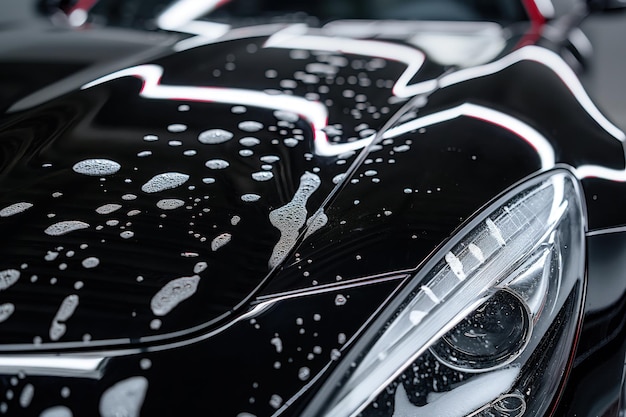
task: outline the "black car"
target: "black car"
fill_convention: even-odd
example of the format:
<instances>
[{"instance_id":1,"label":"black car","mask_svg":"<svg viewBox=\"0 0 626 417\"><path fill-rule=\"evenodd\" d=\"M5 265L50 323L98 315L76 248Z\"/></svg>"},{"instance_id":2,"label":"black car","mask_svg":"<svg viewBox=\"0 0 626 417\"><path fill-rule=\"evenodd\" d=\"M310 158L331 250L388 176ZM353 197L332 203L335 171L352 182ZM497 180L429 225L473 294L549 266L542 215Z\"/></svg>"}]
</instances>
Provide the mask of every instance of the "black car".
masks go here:
<instances>
[{"instance_id":1,"label":"black car","mask_svg":"<svg viewBox=\"0 0 626 417\"><path fill-rule=\"evenodd\" d=\"M87 416L358 416L429 417L616 416L623 415L626 303L626 135L597 109L576 75L588 60L571 35L588 11L620 7L620 3L592 2L553 17L549 1L438 0L386 1L259 1L161 2L101 0L86 15L79 3L53 15L56 26L40 20L25 42L9 24L0 28L0 38L22 45L49 45L53 54L5 43L0 61L12 65L2 85L18 85L0 97L0 415L52 417ZM44 78L51 62L58 71Z\"/></svg>"}]
</instances>

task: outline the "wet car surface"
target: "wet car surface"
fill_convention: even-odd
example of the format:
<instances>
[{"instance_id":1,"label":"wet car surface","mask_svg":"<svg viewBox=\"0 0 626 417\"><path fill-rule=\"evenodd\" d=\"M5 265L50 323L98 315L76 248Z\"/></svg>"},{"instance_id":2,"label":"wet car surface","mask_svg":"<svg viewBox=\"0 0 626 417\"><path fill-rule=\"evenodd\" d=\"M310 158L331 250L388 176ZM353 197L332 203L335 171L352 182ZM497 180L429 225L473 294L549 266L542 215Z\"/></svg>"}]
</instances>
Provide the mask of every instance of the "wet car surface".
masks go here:
<instances>
[{"instance_id":1,"label":"wet car surface","mask_svg":"<svg viewBox=\"0 0 626 417\"><path fill-rule=\"evenodd\" d=\"M3 398L0 411L8 415L229 415L241 417L272 415L618 415L624 362L624 208L626 172L622 132L597 109L551 40L541 36L545 23L531 1L515 9L524 19L502 22L333 21L320 27L289 21L234 25L226 31L186 35L149 49L151 56L116 65L114 58L105 70L91 64L44 91L12 98L0 124L0 319ZM218 8L216 22L226 21Z\"/></svg>"}]
</instances>

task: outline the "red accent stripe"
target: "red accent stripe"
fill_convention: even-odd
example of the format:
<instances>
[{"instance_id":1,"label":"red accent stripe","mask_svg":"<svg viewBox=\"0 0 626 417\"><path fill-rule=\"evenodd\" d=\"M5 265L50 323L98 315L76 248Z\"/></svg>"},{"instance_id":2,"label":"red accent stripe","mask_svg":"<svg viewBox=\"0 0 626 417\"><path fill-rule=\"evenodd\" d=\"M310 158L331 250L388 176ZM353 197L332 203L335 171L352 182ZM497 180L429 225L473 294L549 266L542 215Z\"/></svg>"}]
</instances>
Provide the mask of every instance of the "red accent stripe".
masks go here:
<instances>
[{"instance_id":1,"label":"red accent stripe","mask_svg":"<svg viewBox=\"0 0 626 417\"><path fill-rule=\"evenodd\" d=\"M521 0L528 14L531 25L527 32L516 46L515 49L518 49L524 46L536 44L537 40L540 38L542 29L546 23L546 19L537 6L536 2L533 0Z\"/></svg>"}]
</instances>

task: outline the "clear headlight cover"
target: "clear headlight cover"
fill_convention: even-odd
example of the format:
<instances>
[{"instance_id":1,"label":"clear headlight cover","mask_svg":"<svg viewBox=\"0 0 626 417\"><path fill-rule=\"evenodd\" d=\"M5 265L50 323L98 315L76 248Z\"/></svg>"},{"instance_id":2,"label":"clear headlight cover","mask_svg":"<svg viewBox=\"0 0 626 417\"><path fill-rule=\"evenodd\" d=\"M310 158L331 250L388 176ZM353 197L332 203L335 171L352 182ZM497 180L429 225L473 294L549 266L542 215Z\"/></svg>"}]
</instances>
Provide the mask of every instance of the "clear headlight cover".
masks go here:
<instances>
[{"instance_id":1,"label":"clear headlight cover","mask_svg":"<svg viewBox=\"0 0 626 417\"><path fill-rule=\"evenodd\" d=\"M585 250L584 245L585 214L578 182L568 170L559 169L534 178L513 189L480 213L430 259L406 285L393 303L386 308L345 356L305 411L306 416L348 417L352 416L439 417L542 415L554 402L573 354L575 339L578 330L584 291Z\"/></svg>"}]
</instances>

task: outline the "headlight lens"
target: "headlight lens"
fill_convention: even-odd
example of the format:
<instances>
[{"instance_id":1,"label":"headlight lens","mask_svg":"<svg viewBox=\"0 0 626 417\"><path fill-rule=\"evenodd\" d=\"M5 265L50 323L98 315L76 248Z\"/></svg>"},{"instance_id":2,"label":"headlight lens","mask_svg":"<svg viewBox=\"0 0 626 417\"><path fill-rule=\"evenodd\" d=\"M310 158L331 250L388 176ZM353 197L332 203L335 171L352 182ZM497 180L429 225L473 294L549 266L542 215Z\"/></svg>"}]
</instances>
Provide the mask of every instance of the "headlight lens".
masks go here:
<instances>
[{"instance_id":1,"label":"headlight lens","mask_svg":"<svg viewBox=\"0 0 626 417\"><path fill-rule=\"evenodd\" d=\"M532 179L508 192L471 221L447 244L431 258L407 284L394 303L385 309L343 359L307 409L305 415L331 416L503 416L542 415L554 400L573 352L584 291L584 210L578 181L566 170L556 170Z\"/></svg>"}]
</instances>

